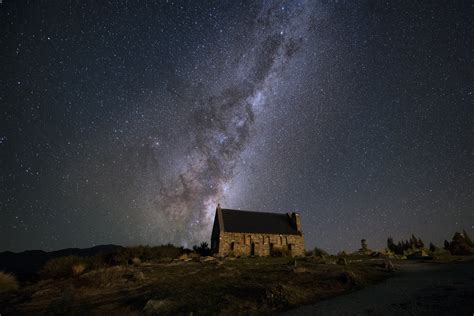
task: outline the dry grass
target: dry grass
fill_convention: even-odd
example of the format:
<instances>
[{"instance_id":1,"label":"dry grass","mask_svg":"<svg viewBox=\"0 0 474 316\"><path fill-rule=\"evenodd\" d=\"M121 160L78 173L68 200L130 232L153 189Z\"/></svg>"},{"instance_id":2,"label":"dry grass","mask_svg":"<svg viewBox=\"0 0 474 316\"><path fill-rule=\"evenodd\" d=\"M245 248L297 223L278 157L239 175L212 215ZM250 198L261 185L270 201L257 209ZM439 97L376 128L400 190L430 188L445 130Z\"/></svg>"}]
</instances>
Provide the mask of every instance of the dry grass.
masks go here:
<instances>
[{"instance_id":1,"label":"dry grass","mask_svg":"<svg viewBox=\"0 0 474 316\"><path fill-rule=\"evenodd\" d=\"M125 268L120 266L116 266L114 267L102 268L88 273L84 275L86 281L86 285L90 287L104 288L109 287L119 282L122 278L125 272Z\"/></svg>"},{"instance_id":2,"label":"dry grass","mask_svg":"<svg viewBox=\"0 0 474 316\"><path fill-rule=\"evenodd\" d=\"M311 261L304 258L273 257L271 258L230 258L206 262L176 261L169 264L154 262L133 266L117 266L89 271L75 278L53 279L38 285L31 285L31 289L25 288L25 292L29 291L43 293L30 298L25 297L23 303L13 306L13 311L38 312L46 309L52 300L56 300L79 314L89 314L99 311L116 311L126 308L141 313L152 307L161 311L163 302L170 300L176 303L168 306L170 314L188 314L193 311L199 314L272 314L292 307L316 302L388 277L387 272L381 271L376 263L364 262L343 266ZM60 297L66 287L75 301L68 301ZM3 304L0 300L0 311Z\"/></svg>"},{"instance_id":3,"label":"dry grass","mask_svg":"<svg viewBox=\"0 0 474 316\"><path fill-rule=\"evenodd\" d=\"M40 275L44 278L61 278L73 276L74 274L73 266L79 265L83 264L83 259L76 256L66 256L52 259L47 262L44 266L40 272Z\"/></svg>"},{"instance_id":4,"label":"dry grass","mask_svg":"<svg viewBox=\"0 0 474 316\"><path fill-rule=\"evenodd\" d=\"M14 275L4 272L0 271L0 293L5 293L17 290L19 287L18 281Z\"/></svg>"},{"instance_id":5,"label":"dry grass","mask_svg":"<svg viewBox=\"0 0 474 316\"><path fill-rule=\"evenodd\" d=\"M82 274L86 269L86 265L82 263L77 263L72 266L72 272L74 276L78 276Z\"/></svg>"}]
</instances>

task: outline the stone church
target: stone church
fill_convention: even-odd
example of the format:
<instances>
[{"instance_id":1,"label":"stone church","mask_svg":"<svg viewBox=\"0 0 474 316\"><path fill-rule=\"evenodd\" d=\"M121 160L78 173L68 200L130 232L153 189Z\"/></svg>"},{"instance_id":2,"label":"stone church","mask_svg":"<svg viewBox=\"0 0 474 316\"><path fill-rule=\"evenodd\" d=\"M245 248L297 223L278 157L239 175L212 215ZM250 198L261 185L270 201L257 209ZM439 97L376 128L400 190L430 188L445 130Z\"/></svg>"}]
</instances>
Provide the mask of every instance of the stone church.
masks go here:
<instances>
[{"instance_id":1,"label":"stone church","mask_svg":"<svg viewBox=\"0 0 474 316\"><path fill-rule=\"evenodd\" d=\"M292 256L303 256L305 251L304 246L304 236L301 229L301 220L299 214L295 213L287 214L246 211L227 209L222 209L218 203L211 238L211 249L213 253L219 256L226 256L230 255L241 256L268 256L277 251L282 251L286 252Z\"/></svg>"}]
</instances>

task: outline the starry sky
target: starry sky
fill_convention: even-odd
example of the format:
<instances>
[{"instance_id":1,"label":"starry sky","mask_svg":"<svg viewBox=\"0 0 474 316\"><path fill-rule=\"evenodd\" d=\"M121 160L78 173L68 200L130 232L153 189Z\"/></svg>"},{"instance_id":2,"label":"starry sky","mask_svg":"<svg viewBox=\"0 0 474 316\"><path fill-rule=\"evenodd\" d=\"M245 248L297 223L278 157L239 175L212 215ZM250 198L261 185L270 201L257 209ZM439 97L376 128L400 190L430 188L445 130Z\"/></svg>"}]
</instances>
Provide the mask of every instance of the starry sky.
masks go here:
<instances>
[{"instance_id":1,"label":"starry sky","mask_svg":"<svg viewBox=\"0 0 474 316\"><path fill-rule=\"evenodd\" d=\"M285 2L231 1L4 1L0 5L0 109L0 250L53 249L110 244L130 245L172 243L189 247L209 238L217 202L225 208L285 213L295 211L301 214L307 249L316 245L332 252L357 250L363 237L374 250L384 248L387 237L408 238L411 233L438 244L463 228L474 235L474 189L472 10L470 1L289 1Z\"/></svg>"}]
</instances>

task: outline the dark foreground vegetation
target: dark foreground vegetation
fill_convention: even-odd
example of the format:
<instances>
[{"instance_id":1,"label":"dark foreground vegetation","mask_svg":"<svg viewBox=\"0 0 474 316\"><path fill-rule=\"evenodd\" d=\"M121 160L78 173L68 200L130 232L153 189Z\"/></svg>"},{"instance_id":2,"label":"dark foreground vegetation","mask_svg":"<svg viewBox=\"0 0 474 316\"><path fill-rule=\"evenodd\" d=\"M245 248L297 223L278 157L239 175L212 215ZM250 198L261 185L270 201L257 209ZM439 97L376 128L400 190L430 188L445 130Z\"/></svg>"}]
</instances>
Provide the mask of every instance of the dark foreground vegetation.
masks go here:
<instances>
[{"instance_id":1,"label":"dark foreground vegetation","mask_svg":"<svg viewBox=\"0 0 474 316\"><path fill-rule=\"evenodd\" d=\"M464 232L455 234L446 250L433 246L426 248L422 241L414 236L408 241L396 243L389 239L386 250L379 252L370 250L365 239L361 241L361 249L351 254L341 253L336 256L328 255L324 250L317 248L307 252L305 257L297 258L288 257L284 252L275 257L263 258L246 257L242 258L217 258L209 256L209 246L205 242L191 250L171 245L127 247L107 246L104 251L68 251L65 256L53 256L34 271L22 275L19 281L12 271L0 272L0 315L15 314L99 314L108 313L124 315L185 314L269 314L316 302L381 281L390 276L398 264L402 264L414 254L418 254L415 258L442 261L472 260L469 236ZM17 259L9 252L10 263L26 257L19 253ZM469 256L458 256L458 249ZM41 254L42 261L45 255Z\"/></svg>"},{"instance_id":2,"label":"dark foreground vegetation","mask_svg":"<svg viewBox=\"0 0 474 316\"><path fill-rule=\"evenodd\" d=\"M338 295L384 279L390 275L381 262L361 262L350 264L336 264L339 258L310 256L302 258L281 257L259 258L213 258L171 246L161 247L137 247L124 249L113 256L109 255L85 258L71 256L52 259L41 270L38 280L18 283L0 295L0 313L5 314L87 314L91 313L140 314L188 314L192 312L199 314L268 314Z\"/></svg>"}]
</instances>

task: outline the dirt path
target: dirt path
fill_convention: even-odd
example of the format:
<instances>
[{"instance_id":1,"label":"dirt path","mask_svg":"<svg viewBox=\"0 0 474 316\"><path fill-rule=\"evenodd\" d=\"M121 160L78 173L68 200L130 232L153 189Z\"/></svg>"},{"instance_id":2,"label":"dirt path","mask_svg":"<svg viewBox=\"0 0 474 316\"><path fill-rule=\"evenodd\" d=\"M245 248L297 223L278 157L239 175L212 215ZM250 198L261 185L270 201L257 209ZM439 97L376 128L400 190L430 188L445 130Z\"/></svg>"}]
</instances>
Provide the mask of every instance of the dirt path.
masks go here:
<instances>
[{"instance_id":1,"label":"dirt path","mask_svg":"<svg viewBox=\"0 0 474 316\"><path fill-rule=\"evenodd\" d=\"M474 263L430 264L405 264L400 266L396 275L384 282L358 291L313 305L305 306L289 311L284 315L424 315L474 315Z\"/></svg>"}]
</instances>

